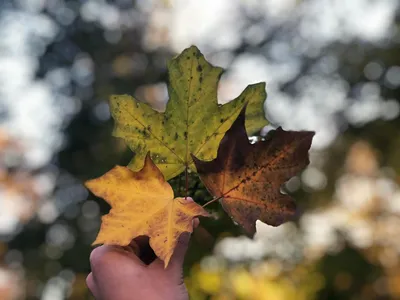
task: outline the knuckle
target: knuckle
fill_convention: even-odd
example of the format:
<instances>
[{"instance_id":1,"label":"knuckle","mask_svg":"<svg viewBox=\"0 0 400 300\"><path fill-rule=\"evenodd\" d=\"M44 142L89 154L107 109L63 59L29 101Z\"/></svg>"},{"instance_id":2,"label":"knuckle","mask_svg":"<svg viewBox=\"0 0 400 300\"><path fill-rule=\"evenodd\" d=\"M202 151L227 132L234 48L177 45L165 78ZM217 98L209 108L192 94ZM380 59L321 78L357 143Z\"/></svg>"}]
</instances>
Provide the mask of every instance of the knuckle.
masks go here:
<instances>
[{"instance_id":1,"label":"knuckle","mask_svg":"<svg viewBox=\"0 0 400 300\"><path fill-rule=\"evenodd\" d=\"M93 275L94 274L90 273L89 274L86 278L86 285L91 293L92 293L93 297L95 295L97 291L96 290L96 286L94 280Z\"/></svg>"},{"instance_id":2,"label":"knuckle","mask_svg":"<svg viewBox=\"0 0 400 300\"><path fill-rule=\"evenodd\" d=\"M92 273L88 273L90 274L86 277L86 284L89 289L92 289L93 282Z\"/></svg>"},{"instance_id":3,"label":"knuckle","mask_svg":"<svg viewBox=\"0 0 400 300\"><path fill-rule=\"evenodd\" d=\"M107 261L109 254L110 250L105 246L101 246L96 248L91 252L89 260L91 265L92 269L95 269L102 265Z\"/></svg>"}]
</instances>

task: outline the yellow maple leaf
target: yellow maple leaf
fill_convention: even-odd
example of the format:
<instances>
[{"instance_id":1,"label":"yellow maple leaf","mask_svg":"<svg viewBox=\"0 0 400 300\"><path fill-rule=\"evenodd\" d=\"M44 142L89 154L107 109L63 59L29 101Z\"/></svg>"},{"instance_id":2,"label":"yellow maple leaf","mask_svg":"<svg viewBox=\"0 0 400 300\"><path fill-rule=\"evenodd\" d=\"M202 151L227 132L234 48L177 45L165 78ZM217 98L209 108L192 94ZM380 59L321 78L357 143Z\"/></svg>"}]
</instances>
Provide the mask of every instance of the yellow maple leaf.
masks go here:
<instances>
[{"instance_id":1,"label":"yellow maple leaf","mask_svg":"<svg viewBox=\"0 0 400 300\"><path fill-rule=\"evenodd\" d=\"M164 261L166 268L177 244L179 236L183 233L193 231L192 220L198 216L208 216L207 212L198 204L185 198L174 198L173 190L165 180L163 175L147 153L144 166L140 171L135 172L125 167L117 166L99 178L87 181L85 184L95 195L104 199L111 205L111 210L107 215L103 216L100 231L93 245L102 244L127 246L133 238L143 235L148 236L150 245L158 257Z\"/></svg>"}]
</instances>

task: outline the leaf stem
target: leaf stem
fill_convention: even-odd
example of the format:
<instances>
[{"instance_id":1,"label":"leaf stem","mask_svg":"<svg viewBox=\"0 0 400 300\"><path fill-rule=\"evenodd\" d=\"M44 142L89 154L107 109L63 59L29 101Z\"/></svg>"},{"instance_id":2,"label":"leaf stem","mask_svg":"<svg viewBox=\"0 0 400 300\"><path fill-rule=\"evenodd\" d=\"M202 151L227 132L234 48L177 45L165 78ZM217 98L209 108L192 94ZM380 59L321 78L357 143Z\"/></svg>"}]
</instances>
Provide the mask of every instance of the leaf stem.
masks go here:
<instances>
[{"instance_id":1,"label":"leaf stem","mask_svg":"<svg viewBox=\"0 0 400 300\"><path fill-rule=\"evenodd\" d=\"M179 195L182 191L182 177L183 176L179 175L178 182L178 189L177 191Z\"/></svg>"},{"instance_id":2,"label":"leaf stem","mask_svg":"<svg viewBox=\"0 0 400 300\"><path fill-rule=\"evenodd\" d=\"M208 205L221 199L223 197L221 196L216 198L215 198L209 201L203 205L202 206L203 208Z\"/></svg>"},{"instance_id":3,"label":"leaf stem","mask_svg":"<svg viewBox=\"0 0 400 300\"><path fill-rule=\"evenodd\" d=\"M185 176L186 186L185 195L185 199L187 199L188 193L188 166L186 166L185 171Z\"/></svg>"}]
</instances>

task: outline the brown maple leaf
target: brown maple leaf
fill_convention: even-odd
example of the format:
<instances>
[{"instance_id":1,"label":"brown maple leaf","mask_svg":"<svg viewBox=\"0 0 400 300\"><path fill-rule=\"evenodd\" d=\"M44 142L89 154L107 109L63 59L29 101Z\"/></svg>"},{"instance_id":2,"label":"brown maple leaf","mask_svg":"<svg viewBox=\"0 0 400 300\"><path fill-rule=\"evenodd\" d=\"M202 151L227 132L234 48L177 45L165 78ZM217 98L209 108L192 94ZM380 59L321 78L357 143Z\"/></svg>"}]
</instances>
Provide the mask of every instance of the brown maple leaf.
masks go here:
<instances>
[{"instance_id":1,"label":"brown maple leaf","mask_svg":"<svg viewBox=\"0 0 400 300\"><path fill-rule=\"evenodd\" d=\"M111 210L107 215L103 216L100 231L93 245L104 244L125 246L129 244L133 238L143 235L150 237L149 243L156 255L163 260L166 268L177 244L179 236L185 232L193 232L192 220L196 217L209 215L199 204L184 198L174 198L173 190L165 180L163 175L147 154L143 168L139 172L134 172L125 167L117 166L99 178L87 181L86 185L95 195L104 199L111 205Z\"/></svg>"},{"instance_id":2,"label":"brown maple leaf","mask_svg":"<svg viewBox=\"0 0 400 300\"><path fill-rule=\"evenodd\" d=\"M219 146L217 156L214 160L206 162L198 159L192 155L198 172L202 181L213 196L220 200L225 211L251 235L255 234L255 221L259 220L273 226L277 226L288 220L295 214L296 208L294 201L290 196L281 193L280 188L284 183L309 164L308 152L315 132L305 131L285 131L280 127L269 135L265 140L261 140L253 144L250 143L245 129L245 106L238 117L226 133Z\"/></svg>"}]
</instances>

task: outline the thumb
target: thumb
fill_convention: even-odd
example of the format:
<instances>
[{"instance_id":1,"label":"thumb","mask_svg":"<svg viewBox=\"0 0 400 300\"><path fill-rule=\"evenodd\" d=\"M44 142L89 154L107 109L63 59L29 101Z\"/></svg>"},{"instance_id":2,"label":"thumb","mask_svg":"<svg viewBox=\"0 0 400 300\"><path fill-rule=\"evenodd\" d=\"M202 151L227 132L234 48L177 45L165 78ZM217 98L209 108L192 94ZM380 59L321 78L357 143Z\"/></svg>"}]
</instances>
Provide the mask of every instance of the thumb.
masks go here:
<instances>
[{"instance_id":1,"label":"thumb","mask_svg":"<svg viewBox=\"0 0 400 300\"><path fill-rule=\"evenodd\" d=\"M189 245L189 241L191 236L191 232L184 232L179 236L178 241L173 254L171 258L168 266L167 269L174 270L182 270L183 265L186 253L188 249ZM192 221L192 227L193 229L199 226L199 219L195 217ZM187 201L193 202L193 199L191 197L187 197Z\"/></svg>"},{"instance_id":2,"label":"thumb","mask_svg":"<svg viewBox=\"0 0 400 300\"><path fill-rule=\"evenodd\" d=\"M188 250L191 233L189 232L183 232L179 237L172 256L170 260L166 269L167 272L177 273L181 274L184 261L187 250ZM157 259L151 263L150 267L158 269L164 269L164 263L161 259ZM195 218L193 221L193 228L198 227L199 223L199 219Z\"/></svg>"},{"instance_id":3,"label":"thumb","mask_svg":"<svg viewBox=\"0 0 400 300\"><path fill-rule=\"evenodd\" d=\"M173 254L168 265L167 270L177 271L182 269L186 253L188 249L191 233L187 232L185 232L181 234L179 238Z\"/></svg>"}]
</instances>

